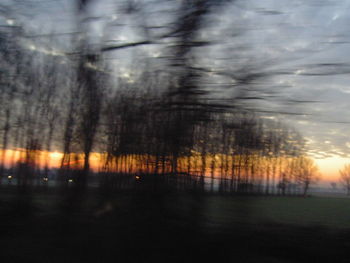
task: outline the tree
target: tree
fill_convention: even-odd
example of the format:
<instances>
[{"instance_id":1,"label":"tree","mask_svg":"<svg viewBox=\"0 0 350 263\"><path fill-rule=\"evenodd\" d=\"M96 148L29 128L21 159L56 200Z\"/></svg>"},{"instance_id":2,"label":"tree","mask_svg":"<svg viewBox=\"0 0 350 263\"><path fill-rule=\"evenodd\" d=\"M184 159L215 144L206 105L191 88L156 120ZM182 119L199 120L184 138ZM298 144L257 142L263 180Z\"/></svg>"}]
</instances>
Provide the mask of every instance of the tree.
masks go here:
<instances>
[{"instance_id":1,"label":"tree","mask_svg":"<svg viewBox=\"0 0 350 263\"><path fill-rule=\"evenodd\" d=\"M350 195L350 164L345 164L342 170L339 170L340 176L340 180L342 184L346 190L347 191L347 195Z\"/></svg>"},{"instance_id":2,"label":"tree","mask_svg":"<svg viewBox=\"0 0 350 263\"><path fill-rule=\"evenodd\" d=\"M294 161L294 168L292 172L294 176L295 180L300 186L302 190L302 193L305 197L309 189L310 185L311 185L317 182L319 178L318 167L317 167L312 159L304 156L303 156L296 158Z\"/></svg>"}]
</instances>

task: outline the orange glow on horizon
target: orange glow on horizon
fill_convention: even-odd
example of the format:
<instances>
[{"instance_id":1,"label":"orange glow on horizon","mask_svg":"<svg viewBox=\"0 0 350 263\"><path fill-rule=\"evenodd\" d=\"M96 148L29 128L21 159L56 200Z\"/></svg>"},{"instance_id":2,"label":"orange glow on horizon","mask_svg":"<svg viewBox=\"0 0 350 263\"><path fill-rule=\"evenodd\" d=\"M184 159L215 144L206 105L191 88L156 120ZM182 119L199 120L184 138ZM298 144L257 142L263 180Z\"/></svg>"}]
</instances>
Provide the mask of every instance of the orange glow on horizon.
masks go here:
<instances>
[{"instance_id":1,"label":"orange glow on horizon","mask_svg":"<svg viewBox=\"0 0 350 263\"><path fill-rule=\"evenodd\" d=\"M350 159L348 158L333 156L334 157L330 157L322 159L315 159L315 163L318 165L319 169L322 174L322 180L325 181L331 181L338 182L339 180L339 170L343 168L345 164L346 164L350 163Z\"/></svg>"},{"instance_id":2,"label":"orange glow on horizon","mask_svg":"<svg viewBox=\"0 0 350 263\"><path fill-rule=\"evenodd\" d=\"M339 180L339 170L343 168L345 164L350 163L350 159L347 158L334 156L335 157L331 157L322 159L316 159L314 160L318 167L321 174L321 181L331 182L329 181L338 182ZM63 153L56 151L49 152L45 151L36 151L35 155L35 159L36 165L41 168L47 167L50 168L60 168L62 163ZM9 149L4 151L0 149L0 155L3 158L5 167L9 167L15 165L17 162L25 160L25 149ZM100 153L93 152L90 156L90 169L94 171L100 170L102 164L104 159L104 154ZM79 158L72 158L69 162L64 164L71 166L77 165L81 166L83 162L83 155L75 155ZM200 159L199 155L195 154L196 158ZM180 160L181 162L186 160ZM217 159L217 156L214 157Z\"/></svg>"},{"instance_id":3,"label":"orange glow on horizon","mask_svg":"<svg viewBox=\"0 0 350 263\"><path fill-rule=\"evenodd\" d=\"M35 151L35 164L40 168L45 168L46 166L49 168L60 168L62 163L63 153L56 151L51 152L43 151ZM15 165L16 163L25 161L26 153L26 149L9 149L7 150L0 150L0 155L3 158L5 167L10 167ZM97 171L99 167L100 153L91 153L90 160L90 167L92 171ZM69 165L84 162L81 156L78 160L70 160ZM67 162L62 165L68 165Z\"/></svg>"}]
</instances>

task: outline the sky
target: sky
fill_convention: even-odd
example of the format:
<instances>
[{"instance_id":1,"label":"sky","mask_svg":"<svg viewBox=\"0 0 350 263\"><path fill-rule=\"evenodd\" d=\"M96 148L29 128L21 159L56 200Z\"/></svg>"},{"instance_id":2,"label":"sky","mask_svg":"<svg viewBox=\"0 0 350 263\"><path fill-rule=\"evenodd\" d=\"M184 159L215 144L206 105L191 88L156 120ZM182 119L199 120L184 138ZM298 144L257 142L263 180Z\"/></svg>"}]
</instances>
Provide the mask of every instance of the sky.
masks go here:
<instances>
[{"instance_id":1,"label":"sky","mask_svg":"<svg viewBox=\"0 0 350 263\"><path fill-rule=\"evenodd\" d=\"M255 86L250 92L258 92L265 99L257 101L251 101L249 106L264 117L279 119L300 132L307 142L309 154L314 158L319 166L324 178L336 181L339 169L350 160L350 138L349 134L350 122L350 57L348 52L350 47L350 33L347 28L350 23L350 2L345 0L264 0L238 0L208 18L208 27L201 32L200 38L220 42L204 49L198 49L198 63L210 66L213 71L225 67L238 68L243 64L252 68L259 67L265 72L274 73ZM92 4L88 12L93 19L89 23L92 43L97 45L113 43L125 43L144 39L145 33L136 28L145 21L150 25L160 25L171 21L171 14L167 11L174 9L180 1L163 1L162 4L154 5L151 0L139 1L145 9L142 13L147 19L137 16L125 16L120 13L121 1L105 0ZM12 5L13 13L6 14L1 22L9 25L24 24L33 34L42 33L57 33L74 32L76 19L71 0L43 1L35 0L17 1L7 0L3 3ZM123 77L130 79L137 74L128 69L131 53L127 52L118 54L117 67ZM155 59L166 52L162 46L156 45L151 47L145 47L141 53ZM233 92L222 89L216 96L224 97ZM70 48L63 40L56 49ZM114 59L115 53L111 52L108 56ZM217 78L218 83L228 80Z\"/></svg>"}]
</instances>

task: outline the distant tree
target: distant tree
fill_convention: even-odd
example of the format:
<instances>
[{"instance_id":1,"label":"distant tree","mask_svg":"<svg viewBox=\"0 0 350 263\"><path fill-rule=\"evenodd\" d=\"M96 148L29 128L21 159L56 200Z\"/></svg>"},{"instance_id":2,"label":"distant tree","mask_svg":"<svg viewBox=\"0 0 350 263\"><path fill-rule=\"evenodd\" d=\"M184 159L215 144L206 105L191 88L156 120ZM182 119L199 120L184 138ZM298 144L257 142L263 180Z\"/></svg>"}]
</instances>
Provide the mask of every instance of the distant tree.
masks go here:
<instances>
[{"instance_id":1,"label":"distant tree","mask_svg":"<svg viewBox=\"0 0 350 263\"><path fill-rule=\"evenodd\" d=\"M342 170L339 170L340 176L340 180L342 184L346 190L347 191L347 195L350 195L350 164L345 164Z\"/></svg>"},{"instance_id":2,"label":"distant tree","mask_svg":"<svg viewBox=\"0 0 350 263\"><path fill-rule=\"evenodd\" d=\"M337 183L335 182L331 182L330 184L332 188L332 190L336 190L337 188Z\"/></svg>"},{"instance_id":3,"label":"distant tree","mask_svg":"<svg viewBox=\"0 0 350 263\"><path fill-rule=\"evenodd\" d=\"M302 156L295 159L294 170L293 168L293 173L295 180L300 186L302 190L302 194L305 196L306 195L309 188L313 183L316 183L319 177L318 174L318 168L317 166L312 159L304 156Z\"/></svg>"}]
</instances>

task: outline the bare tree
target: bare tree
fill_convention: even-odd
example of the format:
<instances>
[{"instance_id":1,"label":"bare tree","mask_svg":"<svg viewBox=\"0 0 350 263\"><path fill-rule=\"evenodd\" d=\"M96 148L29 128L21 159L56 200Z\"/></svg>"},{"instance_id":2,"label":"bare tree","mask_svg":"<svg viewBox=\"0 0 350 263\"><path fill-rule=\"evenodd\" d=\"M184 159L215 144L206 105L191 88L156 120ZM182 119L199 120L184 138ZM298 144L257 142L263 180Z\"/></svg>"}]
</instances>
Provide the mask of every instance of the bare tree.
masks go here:
<instances>
[{"instance_id":1,"label":"bare tree","mask_svg":"<svg viewBox=\"0 0 350 263\"><path fill-rule=\"evenodd\" d=\"M350 164L345 164L347 165L344 165L343 169L339 170L340 176L340 181L341 183L344 187L346 189L347 195L350 195Z\"/></svg>"},{"instance_id":2,"label":"bare tree","mask_svg":"<svg viewBox=\"0 0 350 263\"><path fill-rule=\"evenodd\" d=\"M294 177L296 181L300 186L302 190L302 196L306 196L307 192L309 189L310 185L311 185L317 182L319 178L318 167L317 167L312 159L304 156L302 156L297 158L293 161L294 166L292 172Z\"/></svg>"}]
</instances>

